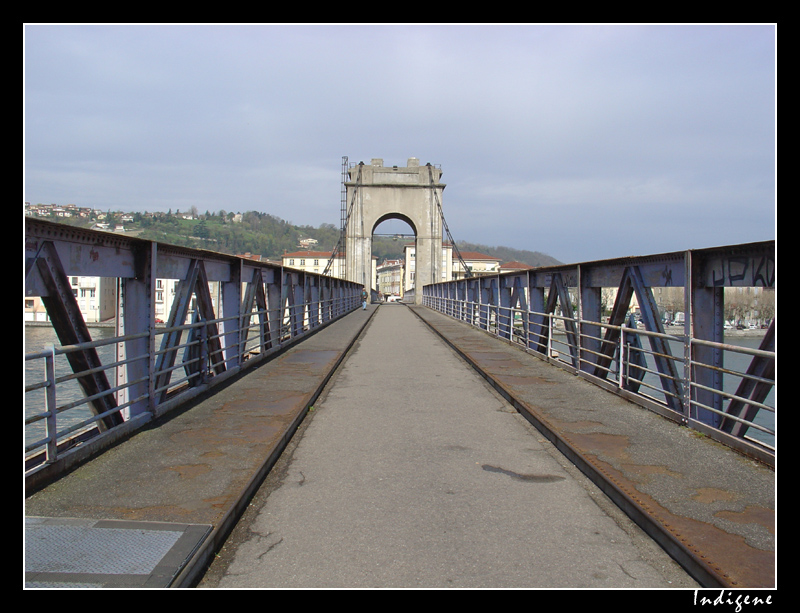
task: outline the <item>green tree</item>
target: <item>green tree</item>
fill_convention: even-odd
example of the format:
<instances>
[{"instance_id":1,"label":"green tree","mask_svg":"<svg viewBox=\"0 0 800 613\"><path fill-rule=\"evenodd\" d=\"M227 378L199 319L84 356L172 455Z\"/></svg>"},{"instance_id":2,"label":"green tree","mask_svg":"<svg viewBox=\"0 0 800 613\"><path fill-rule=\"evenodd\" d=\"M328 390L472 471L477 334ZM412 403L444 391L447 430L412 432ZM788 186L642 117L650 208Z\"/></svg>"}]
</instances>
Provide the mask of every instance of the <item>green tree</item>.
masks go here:
<instances>
[{"instance_id":1,"label":"green tree","mask_svg":"<svg viewBox=\"0 0 800 613\"><path fill-rule=\"evenodd\" d=\"M192 231L192 235L201 238L205 239L209 238L209 231L205 221L203 220L195 225Z\"/></svg>"}]
</instances>

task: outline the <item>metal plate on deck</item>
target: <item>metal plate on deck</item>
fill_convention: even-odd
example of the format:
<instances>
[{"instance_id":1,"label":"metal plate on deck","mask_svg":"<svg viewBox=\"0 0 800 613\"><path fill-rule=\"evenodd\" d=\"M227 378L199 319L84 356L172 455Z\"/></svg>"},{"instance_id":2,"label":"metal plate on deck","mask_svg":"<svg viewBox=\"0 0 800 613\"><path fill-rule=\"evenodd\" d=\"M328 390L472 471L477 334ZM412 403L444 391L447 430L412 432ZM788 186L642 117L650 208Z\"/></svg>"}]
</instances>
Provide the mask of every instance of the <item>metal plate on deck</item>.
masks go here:
<instances>
[{"instance_id":1,"label":"metal plate on deck","mask_svg":"<svg viewBox=\"0 0 800 613\"><path fill-rule=\"evenodd\" d=\"M109 520L27 517L25 527L25 588L163 588L168 587L211 531L211 525L205 525Z\"/></svg>"}]
</instances>

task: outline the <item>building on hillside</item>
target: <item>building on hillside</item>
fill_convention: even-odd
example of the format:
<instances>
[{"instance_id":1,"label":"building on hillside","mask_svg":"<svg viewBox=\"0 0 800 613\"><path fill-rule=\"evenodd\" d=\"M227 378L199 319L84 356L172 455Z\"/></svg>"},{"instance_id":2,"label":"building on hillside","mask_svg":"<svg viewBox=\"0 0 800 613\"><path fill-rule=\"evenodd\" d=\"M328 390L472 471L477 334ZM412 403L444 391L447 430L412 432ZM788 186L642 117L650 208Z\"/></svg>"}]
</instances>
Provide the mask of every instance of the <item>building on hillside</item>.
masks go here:
<instances>
[{"instance_id":1,"label":"building on hillside","mask_svg":"<svg viewBox=\"0 0 800 613\"><path fill-rule=\"evenodd\" d=\"M282 265L286 267L294 268L318 274L323 274L328 263L331 258L332 252L326 251L313 251L305 250L288 253L284 253L282 257ZM345 255L339 252L334 259L328 275L337 278L345 279ZM376 289L377 277L377 257L372 255L372 264L371 285L369 289Z\"/></svg>"},{"instance_id":2,"label":"building on hillside","mask_svg":"<svg viewBox=\"0 0 800 613\"><path fill-rule=\"evenodd\" d=\"M258 262L268 262L267 258L266 258L260 254L254 254L250 252L244 252L246 253L236 255L237 257L251 261Z\"/></svg>"},{"instance_id":3,"label":"building on hillside","mask_svg":"<svg viewBox=\"0 0 800 613\"><path fill-rule=\"evenodd\" d=\"M305 250L310 250L313 246L318 244L318 241L316 239L308 237L309 238L303 238L299 240L299 245L300 249Z\"/></svg>"},{"instance_id":4,"label":"building on hillside","mask_svg":"<svg viewBox=\"0 0 800 613\"><path fill-rule=\"evenodd\" d=\"M245 252L244 254L238 254L237 257L250 261L263 263L270 264L277 266L281 266L283 262L279 259L272 259L264 256L260 254L253 254L249 252Z\"/></svg>"},{"instance_id":5,"label":"building on hillside","mask_svg":"<svg viewBox=\"0 0 800 613\"><path fill-rule=\"evenodd\" d=\"M475 276L499 273L500 260L496 257L476 252L461 252L461 256L467 269ZM442 247L442 264L441 281L446 281L465 278L464 268L454 252L452 244L444 243ZM416 246L412 242L404 246L405 252L404 291L408 291L414 288L416 279L415 260Z\"/></svg>"},{"instance_id":6,"label":"building on hillside","mask_svg":"<svg viewBox=\"0 0 800 613\"><path fill-rule=\"evenodd\" d=\"M282 259L282 265L286 267L294 268L318 274L322 274L325 270L331 257L332 253L328 251L320 251L303 250L283 254ZM334 259L329 275L335 277L342 278L344 269L344 256L338 255Z\"/></svg>"},{"instance_id":7,"label":"building on hillside","mask_svg":"<svg viewBox=\"0 0 800 613\"><path fill-rule=\"evenodd\" d=\"M482 254L478 252L461 252L460 254L467 268L472 274L472 276L479 276L492 274L496 274L500 272L500 259L493 256ZM453 274L452 279L462 279L466 277L464 269L460 261L456 260L453 261Z\"/></svg>"}]
</instances>

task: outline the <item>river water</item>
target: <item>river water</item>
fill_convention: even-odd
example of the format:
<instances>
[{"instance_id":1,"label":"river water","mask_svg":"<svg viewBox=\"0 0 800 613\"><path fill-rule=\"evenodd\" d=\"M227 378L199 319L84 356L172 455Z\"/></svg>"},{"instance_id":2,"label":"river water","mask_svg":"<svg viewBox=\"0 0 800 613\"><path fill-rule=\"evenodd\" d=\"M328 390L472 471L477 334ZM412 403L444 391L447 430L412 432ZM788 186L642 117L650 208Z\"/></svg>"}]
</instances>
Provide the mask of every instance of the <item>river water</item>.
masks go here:
<instances>
[{"instance_id":1,"label":"river water","mask_svg":"<svg viewBox=\"0 0 800 613\"><path fill-rule=\"evenodd\" d=\"M25 326L24 330L25 354L41 351L52 345L60 346L59 340L51 326ZM45 411L45 393L44 388L25 393L25 419ZM81 399L84 395L76 380L58 384L57 393L57 403L61 405ZM60 430L91 417L91 412L88 406L82 406L58 415L58 429ZM45 377L45 361L40 359L25 361L25 386L43 381ZM44 422L40 421L25 428L26 445L44 436ZM71 374L71 369L65 356L57 356L55 366L56 378ZM103 364L112 363L115 359L114 344L97 348L100 359ZM93 341L114 338L114 327L107 328L90 328ZM108 381L113 385L113 379Z\"/></svg>"},{"instance_id":2,"label":"river water","mask_svg":"<svg viewBox=\"0 0 800 613\"><path fill-rule=\"evenodd\" d=\"M763 338L763 334L744 335L734 332L725 336L723 343L748 349L758 349ZM724 351L724 368L738 372L746 372L753 356L733 351ZM776 414L762 409L758 413L754 422L775 432ZM753 428L749 428L746 435L770 446L775 448L775 435ZM723 374L723 391L734 395L742 378L731 375ZM642 382L661 390L661 384L657 375L647 372ZM683 343L675 341L670 341L670 350L672 355L679 358L683 356ZM762 404L775 408L775 386L774 385ZM665 400L663 393L643 387L640 391L661 401ZM646 352L647 369L657 371L654 361L650 355ZM562 331L554 334L555 339L563 343L566 338ZM556 344L555 349L566 354L569 349L564 345L560 346ZM641 338L645 351L651 350L647 338ZM681 367L679 365L679 374L682 374Z\"/></svg>"}]
</instances>

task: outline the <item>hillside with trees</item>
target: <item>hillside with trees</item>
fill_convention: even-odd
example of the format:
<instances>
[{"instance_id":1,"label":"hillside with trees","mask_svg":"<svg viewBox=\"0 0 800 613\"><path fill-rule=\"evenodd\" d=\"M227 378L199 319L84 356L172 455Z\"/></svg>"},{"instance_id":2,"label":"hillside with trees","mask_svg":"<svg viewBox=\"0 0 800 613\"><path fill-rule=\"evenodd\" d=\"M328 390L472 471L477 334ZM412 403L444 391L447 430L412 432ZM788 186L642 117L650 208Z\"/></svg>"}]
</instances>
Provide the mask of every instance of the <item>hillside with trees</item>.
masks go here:
<instances>
[{"instance_id":1,"label":"hillside with trees","mask_svg":"<svg viewBox=\"0 0 800 613\"><path fill-rule=\"evenodd\" d=\"M481 253L498 258L502 262L520 262L534 266L549 266L558 265L563 263L552 257L543 253L535 251L521 250L503 246L493 247L480 244L476 244L457 241L457 246L460 251L472 251Z\"/></svg>"},{"instance_id":2,"label":"hillside with trees","mask_svg":"<svg viewBox=\"0 0 800 613\"><path fill-rule=\"evenodd\" d=\"M241 214L223 211L201 214L194 210L184 213L170 211L162 214L106 212L101 215L79 216L48 216L52 221L89 228L96 228L101 223L106 229L123 228L125 234L159 242L232 254L249 253L271 259L278 259L286 252L296 251L302 238L312 238L316 240L315 250L331 252L339 240L340 228L326 222L317 227L296 225L267 213L249 211ZM502 262L517 261L534 266L545 266L562 263L552 257L538 252L521 250L505 247L494 247L457 241L460 251L475 251L499 258ZM377 236L373 238L373 254L379 260L404 258L404 244L411 239L397 240L391 237ZM39 215L43 209L39 206Z\"/></svg>"}]
</instances>

